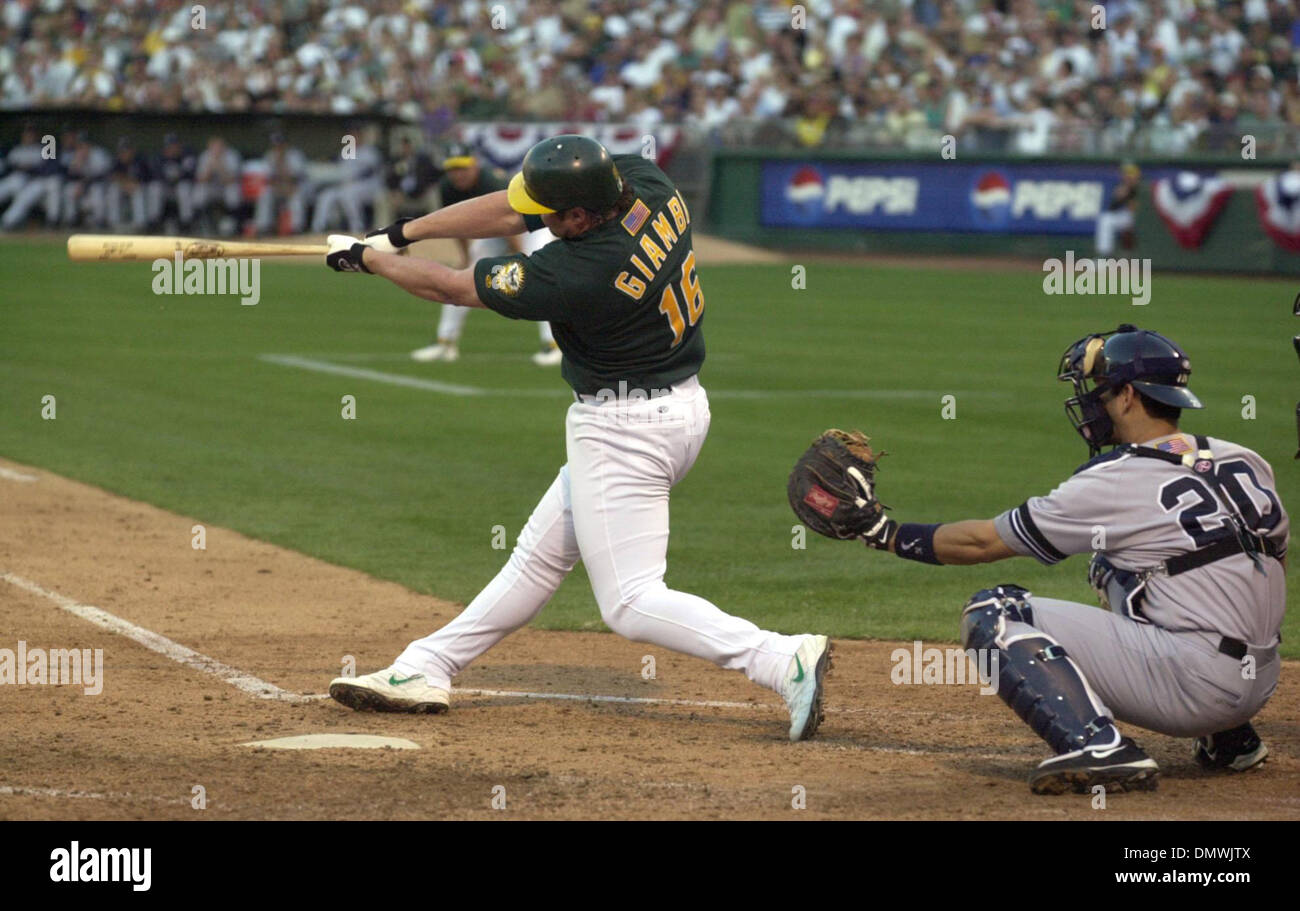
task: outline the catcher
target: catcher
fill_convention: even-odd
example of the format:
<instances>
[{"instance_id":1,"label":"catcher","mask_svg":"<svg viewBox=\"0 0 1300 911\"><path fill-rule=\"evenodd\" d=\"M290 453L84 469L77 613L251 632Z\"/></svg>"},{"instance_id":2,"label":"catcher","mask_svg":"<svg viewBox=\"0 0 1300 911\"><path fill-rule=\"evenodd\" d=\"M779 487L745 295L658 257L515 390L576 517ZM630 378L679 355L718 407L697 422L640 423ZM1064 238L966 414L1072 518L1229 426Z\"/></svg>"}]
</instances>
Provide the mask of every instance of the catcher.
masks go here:
<instances>
[{"instance_id":1,"label":"catcher","mask_svg":"<svg viewBox=\"0 0 1300 911\"><path fill-rule=\"evenodd\" d=\"M1249 722L1276 690L1280 667L1277 650L1285 605L1285 559L1290 523L1276 493L1272 468L1260 455L1240 445L1179 431L1181 409L1203 407L1187 386L1190 360L1173 342L1155 332L1124 324L1113 332L1090 335L1068 347L1057 377L1074 385L1065 411L1094 456L1055 489L990 519L934 524L900 523L888 517L875 495L876 456L861 433L827 432L800 458L789 479L789 501L806 526L830 538L863 540L868 547L929 564L977 564L1023 555L1051 565L1073 554L1093 552L1088 576L1106 610L1033 595L1010 583L979 591L965 604L961 638L967 648L998 650L998 695L1055 751L1029 777L1034 793L1088 792L1095 784L1116 790L1156 788L1158 764L1115 726L1118 720L1176 737L1195 737L1194 756L1206 768L1242 771L1261 763L1268 751Z\"/></svg>"}]
</instances>

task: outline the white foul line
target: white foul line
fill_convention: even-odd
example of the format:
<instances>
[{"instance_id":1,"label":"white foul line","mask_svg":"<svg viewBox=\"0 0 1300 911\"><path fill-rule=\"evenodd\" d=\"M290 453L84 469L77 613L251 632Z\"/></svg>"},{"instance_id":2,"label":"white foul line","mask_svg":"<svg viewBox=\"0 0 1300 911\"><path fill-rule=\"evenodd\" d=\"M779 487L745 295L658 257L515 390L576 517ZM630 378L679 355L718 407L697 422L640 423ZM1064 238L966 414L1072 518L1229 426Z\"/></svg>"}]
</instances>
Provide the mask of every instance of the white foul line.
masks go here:
<instances>
[{"instance_id":1,"label":"white foul line","mask_svg":"<svg viewBox=\"0 0 1300 911\"><path fill-rule=\"evenodd\" d=\"M632 697L516 691L507 691L476 689L454 689L453 694L460 696L475 696L499 698L514 698L642 705L661 705L690 707L752 709L773 709L777 706L759 703L676 699L648 697Z\"/></svg>"},{"instance_id":2,"label":"white foul line","mask_svg":"<svg viewBox=\"0 0 1300 911\"><path fill-rule=\"evenodd\" d=\"M38 480L38 476L24 473L16 471L0 466L0 478L17 482L34 482Z\"/></svg>"},{"instance_id":3,"label":"white foul line","mask_svg":"<svg viewBox=\"0 0 1300 911\"><path fill-rule=\"evenodd\" d=\"M212 675L247 694L261 699L302 704L329 700L328 694L290 692L264 680L214 659L97 607L81 603L13 573L0 572L0 580L51 601L60 608L103 629L123 636L186 667ZM631 705L776 711L783 707L771 703L566 693L454 688L452 692L454 696ZM884 714L892 717L901 714L935 716L928 711L875 710L867 707L828 707L824 710L830 714Z\"/></svg>"},{"instance_id":4,"label":"white foul line","mask_svg":"<svg viewBox=\"0 0 1300 911\"><path fill-rule=\"evenodd\" d=\"M123 793L101 793L71 790L17 786L0 786L0 796L19 796L79 799L147 801L166 803L190 803L185 798L167 798L156 796L142 796Z\"/></svg>"},{"instance_id":5,"label":"white foul line","mask_svg":"<svg viewBox=\"0 0 1300 911\"><path fill-rule=\"evenodd\" d=\"M213 675L247 694L264 699L292 702L307 702L307 697L286 691L272 684L195 651L168 638L139 626L94 606L83 604L12 573L0 573L0 579L24 590L52 601L61 609L110 632L122 635L184 666Z\"/></svg>"},{"instance_id":6,"label":"white foul line","mask_svg":"<svg viewBox=\"0 0 1300 911\"><path fill-rule=\"evenodd\" d=\"M123 635L143 646L185 666L215 676L245 693L264 699L304 703L328 699L328 695L293 693L195 651L168 638L139 626L97 607L81 603L10 572L2 572L0 579L28 592L48 599L65 611L111 632ZM475 689L455 689L455 693L462 696L596 702L641 705L668 705L688 707L715 708L769 709L773 706L756 703L553 693Z\"/></svg>"},{"instance_id":7,"label":"white foul line","mask_svg":"<svg viewBox=\"0 0 1300 911\"><path fill-rule=\"evenodd\" d=\"M571 396L567 388L543 387L499 389L457 384L339 364L324 360L293 355L268 353L259 355L259 360L278 365L456 396L498 396L558 399ZM724 389L711 390L708 395L713 399L815 398L820 399L937 399L943 394L937 390L899 389L778 389L774 390ZM982 397L1006 397L1006 393L982 390L977 394Z\"/></svg>"}]
</instances>

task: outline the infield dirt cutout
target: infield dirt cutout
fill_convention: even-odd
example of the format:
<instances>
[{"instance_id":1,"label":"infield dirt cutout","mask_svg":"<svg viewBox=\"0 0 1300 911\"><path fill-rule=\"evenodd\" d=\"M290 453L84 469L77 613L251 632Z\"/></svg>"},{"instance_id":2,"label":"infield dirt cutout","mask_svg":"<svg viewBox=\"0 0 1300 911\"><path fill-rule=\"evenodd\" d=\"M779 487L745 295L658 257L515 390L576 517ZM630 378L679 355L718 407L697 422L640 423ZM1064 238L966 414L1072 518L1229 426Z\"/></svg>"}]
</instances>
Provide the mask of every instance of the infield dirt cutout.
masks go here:
<instances>
[{"instance_id":1,"label":"infield dirt cutout","mask_svg":"<svg viewBox=\"0 0 1300 911\"><path fill-rule=\"evenodd\" d=\"M1287 661L1278 692L1255 722L1272 753L1262 768L1240 775L1205 774L1190 759L1190 743L1130 728L1162 767L1158 792L1110 795L1103 811L1088 796L1034 797L1024 781L1046 748L995 696L979 696L977 686L894 686L889 655L899 643L837 640L825 721L814 741L790 745L780 698L708 663L606 634L520 630L456 679L460 689L738 703L735 707L454 695L450 713L438 716L356 714L322 697L298 701L263 699L74 616L43 595L0 580L0 646L104 649L103 693L87 697L79 686L0 686L0 818L286 819L549 818L850 818L1215 819L1300 818L1300 668ZM350 654L361 674L387 665L406 643L452 618L457 606L208 525L205 551L190 547L193 520L16 463L0 461L0 468L37 478L19 483L0 474L0 571L107 612L292 693L320 696ZM306 734L362 734L409 739L419 750L260 750L243 744ZM656 680L642 680L642 656L656 656Z\"/></svg>"}]
</instances>

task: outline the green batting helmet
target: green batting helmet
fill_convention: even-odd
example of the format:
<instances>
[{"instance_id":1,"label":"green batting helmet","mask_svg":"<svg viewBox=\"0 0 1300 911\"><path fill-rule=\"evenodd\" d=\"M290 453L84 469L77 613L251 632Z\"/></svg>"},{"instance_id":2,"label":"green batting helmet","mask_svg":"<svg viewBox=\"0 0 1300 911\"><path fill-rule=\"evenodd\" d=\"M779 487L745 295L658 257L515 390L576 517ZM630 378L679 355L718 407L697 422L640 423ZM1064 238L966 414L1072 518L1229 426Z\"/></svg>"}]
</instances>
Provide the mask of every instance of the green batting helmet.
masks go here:
<instances>
[{"instance_id":1,"label":"green batting helmet","mask_svg":"<svg viewBox=\"0 0 1300 911\"><path fill-rule=\"evenodd\" d=\"M622 193L623 182L609 152L597 141L580 135L566 134L546 139L534 145L525 156L520 172L513 177L508 187L508 200L513 209L522 214L536 214L549 213L575 207L581 207L599 211L614 205Z\"/></svg>"}]
</instances>

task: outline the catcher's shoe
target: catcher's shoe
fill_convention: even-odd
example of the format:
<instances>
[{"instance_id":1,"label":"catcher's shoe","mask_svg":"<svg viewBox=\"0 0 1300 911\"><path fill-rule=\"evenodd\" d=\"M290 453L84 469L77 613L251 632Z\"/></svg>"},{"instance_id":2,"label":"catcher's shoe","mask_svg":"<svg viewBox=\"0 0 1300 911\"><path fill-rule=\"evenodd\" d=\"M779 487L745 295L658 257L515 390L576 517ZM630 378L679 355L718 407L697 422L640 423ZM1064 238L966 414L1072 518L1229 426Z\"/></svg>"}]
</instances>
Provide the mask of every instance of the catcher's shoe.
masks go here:
<instances>
[{"instance_id":1,"label":"catcher's shoe","mask_svg":"<svg viewBox=\"0 0 1300 911\"><path fill-rule=\"evenodd\" d=\"M562 360L562 351L553 343L547 348L532 355L531 359L534 364L538 366L557 366L561 364Z\"/></svg>"},{"instance_id":2,"label":"catcher's shoe","mask_svg":"<svg viewBox=\"0 0 1300 911\"><path fill-rule=\"evenodd\" d=\"M831 660L831 644L825 635L808 635L804 639L792 660L783 685L782 694L789 709L791 721L788 738L793 742L811 739L824 716L822 701L824 682Z\"/></svg>"},{"instance_id":3,"label":"catcher's shoe","mask_svg":"<svg viewBox=\"0 0 1300 911\"><path fill-rule=\"evenodd\" d=\"M1212 770L1225 769L1235 771L1244 771L1260 764L1268 757L1269 751L1251 724L1247 723L1236 728L1201 737L1196 740L1193 749L1194 758L1204 768Z\"/></svg>"},{"instance_id":4,"label":"catcher's shoe","mask_svg":"<svg viewBox=\"0 0 1300 911\"><path fill-rule=\"evenodd\" d=\"M412 351L410 356L414 360L420 362L434 362L438 361L453 362L457 360L459 356L458 346L453 342L445 342L441 341Z\"/></svg>"},{"instance_id":5,"label":"catcher's shoe","mask_svg":"<svg viewBox=\"0 0 1300 911\"><path fill-rule=\"evenodd\" d=\"M1122 738L1118 745L1072 751L1041 762L1030 778L1031 791L1036 794L1088 793L1095 786L1100 785L1110 791L1156 790L1159 766L1130 738Z\"/></svg>"},{"instance_id":6,"label":"catcher's shoe","mask_svg":"<svg viewBox=\"0 0 1300 911\"><path fill-rule=\"evenodd\" d=\"M447 689L430 685L422 674L408 675L390 668L360 677L342 677L332 680L329 686L329 695L336 701L357 711L441 714L449 709L449 693Z\"/></svg>"}]
</instances>

